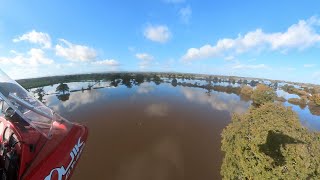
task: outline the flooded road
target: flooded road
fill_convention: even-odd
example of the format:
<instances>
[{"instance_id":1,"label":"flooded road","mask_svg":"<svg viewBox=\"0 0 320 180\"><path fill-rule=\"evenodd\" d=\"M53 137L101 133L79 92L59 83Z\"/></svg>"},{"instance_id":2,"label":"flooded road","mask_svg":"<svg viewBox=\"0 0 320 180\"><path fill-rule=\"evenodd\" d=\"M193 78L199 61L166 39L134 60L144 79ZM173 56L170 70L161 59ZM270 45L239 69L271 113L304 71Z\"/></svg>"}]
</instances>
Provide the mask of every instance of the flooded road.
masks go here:
<instances>
[{"instance_id":1,"label":"flooded road","mask_svg":"<svg viewBox=\"0 0 320 180\"><path fill-rule=\"evenodd\" d=\"M236 94L213 91L209 92L204 89L178 86L174 87L169 83L156 84L144 82L138 86L127 87L123 85L111 87L108 83L97 85L97 89L73 92L62 98L54 94L43 96L47 105L71 121L78 122L86 125L89 129L89 138L81 159L75 171L72 179L93 179L128 180L168 180L221 179L220 168L223 157L221 150L221 131L230 122L232 113L244 113L250 105L250 101L244 101ZM68 83L71 91L88 85L81 83ZM45 87L47 92L57 87ZM320 116L314 116L317 125Z\"/></svg>"}]
</instances>

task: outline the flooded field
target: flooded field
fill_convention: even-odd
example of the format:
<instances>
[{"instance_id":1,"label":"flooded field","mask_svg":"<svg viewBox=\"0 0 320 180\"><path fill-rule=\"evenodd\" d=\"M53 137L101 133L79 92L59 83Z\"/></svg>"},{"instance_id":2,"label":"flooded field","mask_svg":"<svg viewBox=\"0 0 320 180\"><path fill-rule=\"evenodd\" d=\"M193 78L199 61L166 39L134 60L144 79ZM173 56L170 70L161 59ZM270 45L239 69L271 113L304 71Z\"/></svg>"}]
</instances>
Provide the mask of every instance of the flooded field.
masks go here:
<instances>
[{"instance_id":1,"label":"flooded field","mask_svg":"<svg viewBox=\"0 0 320 180\"><path fill-rule=\"evenodd\" d=\"M122 83L115 84L108 81L98 82L76 82L66 83L68 87L65 92L56 93L57 85L42 87L43 96L39 97L47 105L71 121L80 122L88 127L90 132L88 141L84 152L72 179L90 179L135 180L168 180L221 179L220 168L223 157L221 150L221 131L230 122L232 113L243 113L250 107L251 101L229 91L224 92L194 87L181 86L167 82L160 83L150 82L145 82L137 84L131 83ZM292 106L293 110L297 112L303 124L311 130L320 130L320 116L311 113L307 107L302 107L285 102L284 106ZM284 92L278 91L284 97L289 96ZM198 83L205 84L205 80ZM36 92L36 88L30 91Z\"/></svg>"}]
</instances>

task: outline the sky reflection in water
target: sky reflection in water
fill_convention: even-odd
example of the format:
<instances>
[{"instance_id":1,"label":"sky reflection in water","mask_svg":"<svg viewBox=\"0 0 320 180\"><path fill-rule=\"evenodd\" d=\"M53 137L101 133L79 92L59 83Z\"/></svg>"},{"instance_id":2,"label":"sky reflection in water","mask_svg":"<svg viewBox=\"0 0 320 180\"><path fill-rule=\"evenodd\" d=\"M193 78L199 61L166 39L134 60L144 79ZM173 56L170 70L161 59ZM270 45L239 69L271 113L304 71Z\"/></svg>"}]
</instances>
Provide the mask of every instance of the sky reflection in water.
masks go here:
<instances>
[{"instance_id":1,"label":"sky reflection in water","mask_svg":"<svg viewBox=\"0 0 320 180\"><path fill-rule=\"evenodd\" d=\"M123 85L111 87L109 82L96 83L92 82L68 83L70 90L80 90L71 93L64 101L60 101L55 93L57 85L44 87L47 94L44 98L47 105L71 121L81 122L89 127L90 131L89 139L86 150L74 175L74 179L90 179L94 173L96 178L101 179L136 180L161 179L220 179L220 168L222 160L221 145L221 131L230 122L232 113L244 113L250 105L251 101L245 101L237 95L213 91L209 92L205 89L179 86L174 87L169 83L162 83L158 85L152 82L144 82L138 86L133 85L130 89ZM307 107L303 109L287 102L283 104L292 107L299 115L303 124L314 130L320 130L320 116L312 115ZM91 90L81 90L93 85ZM291 95L280 92L287 97Z\"/></svg>"}]
</instances>

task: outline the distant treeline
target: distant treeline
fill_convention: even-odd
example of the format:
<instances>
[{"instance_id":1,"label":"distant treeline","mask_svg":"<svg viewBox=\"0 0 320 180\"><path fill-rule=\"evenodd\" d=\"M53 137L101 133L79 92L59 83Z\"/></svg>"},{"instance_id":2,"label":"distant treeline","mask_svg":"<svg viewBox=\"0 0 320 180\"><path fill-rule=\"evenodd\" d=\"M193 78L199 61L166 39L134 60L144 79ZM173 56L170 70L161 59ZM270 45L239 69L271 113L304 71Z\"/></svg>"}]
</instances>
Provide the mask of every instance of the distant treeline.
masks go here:
<instances>
[{"instance_id":1,"label":"distant treeline","mask_svg":"<svg viewBox=\"0 0 320 180\"><path fill-rule=\"evenodd\" d=\"M55 84L72 82L87 81L92 81L107 80L112 81L116 79L134 79L140 81L143 79L147 81L153 78L167 78L172 79L174 78L190 80L204 80L216 82L229 82L235 84L235 83L242 84L249 84L255 86L261 79L254 80L251 78L246 79L242 77L228 76L217 76L207 75L193 74L171 73L94 73L92 74L88 74L68 75L60 76L42 77L38 78L26 79L17 80L17 82L27 89L53 85Z\"/></svg>"}]
</instances>

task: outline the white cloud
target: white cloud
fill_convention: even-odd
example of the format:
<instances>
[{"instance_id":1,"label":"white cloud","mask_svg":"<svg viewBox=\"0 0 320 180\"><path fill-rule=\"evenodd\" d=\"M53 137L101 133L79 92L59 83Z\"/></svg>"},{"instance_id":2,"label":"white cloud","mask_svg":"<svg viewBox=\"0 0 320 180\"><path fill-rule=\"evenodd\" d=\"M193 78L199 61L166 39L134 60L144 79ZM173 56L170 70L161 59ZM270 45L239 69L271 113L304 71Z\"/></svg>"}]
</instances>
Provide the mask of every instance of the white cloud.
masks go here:
<instances>
[{"instance_id":1,"label":"white cloud","mask_svg":"<svg viewBox=\"0 0 320 180\"><path fill-rule=\"evenodd\" d=\"M135 55L136 57L137 58L144 61L150 61L154 60L154 57L152 55L145 53L138 53Z\"/></svg>"},{"instance_id":2,"label":"white cloud","mask_svg":"<svg viewBox=\"0 0 320 180\"><path fill-rule=\"evenodd\" d=\"M155 42L164 43L168 41L171 37L172 36L170 31L168 27L165 25L150 25L146 27L144 31L144 36L148 39Z\"/></svg>"},{"instance_id":3,"label":"white cloud","mask_svg":"<svg viewBox=\"0 0 320 180\"><path fill-rule=\"evenodd\" d=\"M190 48L182 58L185 61L190 61L196 59L223 56L228 55L232 55L244 53L249 51L260 50L269 50L274 51L278 50L282 52L292 49L296 49L301 50L311 47L320 42L320 35L315 31L315 27L320 25L320 21L317 17L312 17L307 20L300 20L298 23L291 26L284 32L266 33L261 30L263 29L257 29L254 31L246 33L244 36L240 35L234 39L228 38L220 39L214 46L207 44L199 48Z\"/></svg>"},{"instance_id":4,"label":"white cloud","mask_svg":"<svg viewBox=\"0 0 320 180\"><path fill-rule=\"evenodd\" d=\"M237 64L233 66L232 69L267 69L268 67L267 65L263 64L252 65L246 64Z\"/></svg>"},{"instance_id":5,"label":"white cloud","mask_svg":"<svg viewBox=\"0 0 320 180\"><path fill-rule=\"evenodd\" d=\"M0 57L0 64L12 64L20 66L31 66L46 65L53 64L54 61L53 60L46 57L44 51L41 49L32 48L27 54L24 54L16 53L14 57Z\"/></svg>"},{"instance_id":6,"label":"white cloud","mask_svg":"<svg viewBox=\"0 0 320 180\"><path fill-rule=\"evenodd\" d=\"M179 14L181 21L186 24L189 24L190 19L192 15L192 10L190 6L186 6L186 7L180 9Z\"/></svg>"},{"instance_id":7,"label":"white cloud","mask_svg":"<svg viewBox=\"0 0 320 180\"><path fill-rule=\"evenodd\" d=\"M32 30L32 31L25 34L17 38L13 39L13 42L28 41L28 42L41 45L44 48L51 48L51 39L48 33L38 32L34 30Z\"/></svg>"},{"instance_id":8,"label":"white cloud","mask_svg":"<svg viewBox=\"0 0 320 180\"><path fill-rule=\"evenodd\" d=\"M235 59L235 57L230 55L231 56L228 56L224 57L225 60L230 61Z\"/></svg>"},{"instance_id":9,"label":"white cloud","mask_svg":"<svg viewBox=\"0 0 320 180\"><path fill-rule=\"evenodd\" d=\"M56 55L64 58L71 61L78 62L78 61L82 62L86 62L95 60L97 56L97 54L96 50L90 47L82 45L79 45L73 44L63 39L59 39L59 41L63 44L59 44L55 46L56 51Z\"/></svg>"},{"instance_id":10,"label":"white cloud","mask_svg":"<svg viewBox=\"0 0 320 180\"><path fill-rule=\"evenodd\" d=\"M184 0L164 0L165 3L169 3L174 4L183 3L186 1Z\"/></svg>"},{"instance_id":11,"label":"white cloud","mask_svg":"<svg viewBox=\"0 0 320 180\"><path fill-rule=\"evenodd\" d=\"M316 64L304 64L303 67L307 68L311 68L316 66Z\"/></svg>"},{"instance_id":12,"label":"white cloud","mask_svg":"<svg viewBox=\"0 0 320 180\"><path fill-rule=\"evenodd\" d=\"M119 62L113 59L107 60L109 59L105 60L104 60L93 62L93 64L100 65L117 66L121 65L120 64Z\"/></svg>"},{"instance_id":13,"label":"white cloud","mask_svg":"<svg viewBox=\"0 0 320 180\"><path fill-rule=\"evenodd\" d=\"M145 53L137 53L135 56L136 58L140 60L139 66L141 67L139 68L145 68L149 66L154 60L154 57L152 55Z\"/></svg>"}]
</instances>

